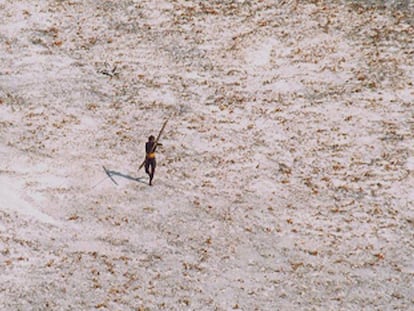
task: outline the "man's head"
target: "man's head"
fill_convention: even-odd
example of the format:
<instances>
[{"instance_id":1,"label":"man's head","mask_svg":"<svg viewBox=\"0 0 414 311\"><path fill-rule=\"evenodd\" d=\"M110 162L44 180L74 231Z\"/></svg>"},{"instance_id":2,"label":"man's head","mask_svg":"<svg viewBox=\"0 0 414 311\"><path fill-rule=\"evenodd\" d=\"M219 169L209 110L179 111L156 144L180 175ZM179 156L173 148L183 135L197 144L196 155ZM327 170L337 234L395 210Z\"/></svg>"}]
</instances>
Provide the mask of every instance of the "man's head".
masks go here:
<instances>
[{"instance_id":1,"label":"man's head","mask_svg":"<svg viewBox=\"0 0 414 311\"><path fill-rule=\"evenodd\" d=\"M150 135L148 139L151 143L152 142L156 139L155 138L152 134L151 137Z\"/></svg>"}]
</instances>

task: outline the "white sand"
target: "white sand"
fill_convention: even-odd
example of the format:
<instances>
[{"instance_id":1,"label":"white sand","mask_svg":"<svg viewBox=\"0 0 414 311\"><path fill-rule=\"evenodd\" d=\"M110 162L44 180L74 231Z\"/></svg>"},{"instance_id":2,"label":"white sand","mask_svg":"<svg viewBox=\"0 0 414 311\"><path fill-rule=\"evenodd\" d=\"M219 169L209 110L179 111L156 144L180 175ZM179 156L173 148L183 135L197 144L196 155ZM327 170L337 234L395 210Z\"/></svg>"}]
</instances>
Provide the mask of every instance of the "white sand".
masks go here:
<instances>
[{"instance_id":1,"label":"white sand","mask_svg":"<svg viewBox=\"0 0 414 311\"><path fill-rule=\"evenodd\" d=\"M413 5L408 2L401 10L364 7L348 1L159 1L21 1L0 1L0 310L411 310L414 305L414 86ZM136 170L144 156L144 144L149 134L156 134L165 118L170 118L157 157L158 165L153 187L148 187L145 172ZM114 183L104 174L103 165L113 172Z\"/></svg>"}]
</instances>

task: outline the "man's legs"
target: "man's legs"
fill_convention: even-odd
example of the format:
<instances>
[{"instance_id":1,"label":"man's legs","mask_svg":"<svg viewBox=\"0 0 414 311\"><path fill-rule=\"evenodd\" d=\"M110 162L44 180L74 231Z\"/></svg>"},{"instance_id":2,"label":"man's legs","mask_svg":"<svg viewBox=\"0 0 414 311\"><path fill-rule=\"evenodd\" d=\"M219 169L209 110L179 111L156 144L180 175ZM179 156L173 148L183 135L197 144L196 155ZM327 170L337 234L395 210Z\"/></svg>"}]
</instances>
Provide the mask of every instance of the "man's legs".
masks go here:
<instances>
[{"instance_id":1,"label":"man's legs","mask_svg":"<svg viewBox=\"0 0 414 311\"><path fill-rule=\"evenodd\" d=\"M149 176L150 178L149 183L150 187L152 185L152 181L154 177L155 171L156 163L155 159L149 159L147 160L145 168L146 168L146 172Z\"/></svg>"},{"instance_id":2,"label":"man's legs","mask_svg":"<svg viewBox=\"0 0 414 311\"><path fill-rule=\"evenodd\" d=\"M150 161L151 160L147 159L145 161L145 171L149 176L150 174L149 170L150 162Z\"/></svg>"}]
</instances>

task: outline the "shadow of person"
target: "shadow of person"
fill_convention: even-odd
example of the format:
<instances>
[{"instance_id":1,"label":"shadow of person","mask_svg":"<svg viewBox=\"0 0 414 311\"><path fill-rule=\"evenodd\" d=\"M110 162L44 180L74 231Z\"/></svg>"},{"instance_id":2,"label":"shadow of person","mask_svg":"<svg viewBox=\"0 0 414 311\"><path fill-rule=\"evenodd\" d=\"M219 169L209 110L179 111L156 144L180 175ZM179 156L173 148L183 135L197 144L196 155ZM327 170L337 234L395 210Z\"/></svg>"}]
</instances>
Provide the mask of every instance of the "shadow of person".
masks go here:
<instances>
[{"instance_id":1,"label":"shadow of person","mask_svg":"<svg viewBox=\"0 0 414 311\"><path fill-rule=\"evenodd\" d=\"M118 183L111 177L115 176L123 178L129 180L139 182L146 184L148 184L147 182L143 180L146 177L133 177L129 175L117 171L111 170L107 170L109 169L104 168L107 174L116 185Z\"/></svg>"}]
</instances>

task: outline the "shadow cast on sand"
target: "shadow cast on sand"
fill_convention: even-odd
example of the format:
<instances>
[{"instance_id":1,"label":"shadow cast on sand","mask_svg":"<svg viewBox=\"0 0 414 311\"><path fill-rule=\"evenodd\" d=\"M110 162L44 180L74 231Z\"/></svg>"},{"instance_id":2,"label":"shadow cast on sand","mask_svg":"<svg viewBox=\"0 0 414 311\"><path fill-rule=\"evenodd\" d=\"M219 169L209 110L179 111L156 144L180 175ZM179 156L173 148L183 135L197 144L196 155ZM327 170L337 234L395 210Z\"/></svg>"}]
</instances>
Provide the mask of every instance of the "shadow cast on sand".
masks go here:
<instances>
[{"instance_id":1,"label":"shadow cast on sand","mask_svg":"<svg viewBox=\"0 0 414 311\"><path fill-rule=\"evenodd\" d=\"M114 176L121 177L125 179L138 182L143 183L148 185L148 182L144 181L145 177L133 177L129 175L119 172L113 170L109 170L104 167L104 169L109 178L117 185L119 185L113 177Z\"/></svg>"}]
</instances>

